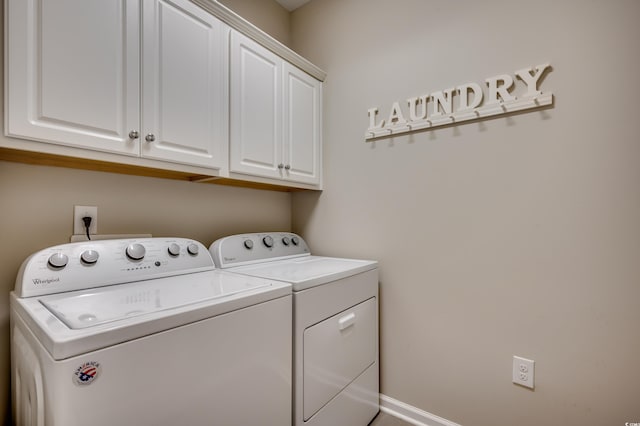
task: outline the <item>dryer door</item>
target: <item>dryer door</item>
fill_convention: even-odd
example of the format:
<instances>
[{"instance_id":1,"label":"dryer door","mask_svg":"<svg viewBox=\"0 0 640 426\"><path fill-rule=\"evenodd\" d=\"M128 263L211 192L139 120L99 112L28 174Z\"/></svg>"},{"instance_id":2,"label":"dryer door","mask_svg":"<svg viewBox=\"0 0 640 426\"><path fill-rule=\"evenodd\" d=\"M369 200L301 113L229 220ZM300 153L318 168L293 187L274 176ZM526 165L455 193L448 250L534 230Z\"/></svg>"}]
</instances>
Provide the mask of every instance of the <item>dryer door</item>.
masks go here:
<instances>
[{"instance_id":1,"label":"dryer door","mask_svg":"<svg viewBox=\"0 0 640 426\"><path fill-rule=\"evenodd\" d=\"M305 422L376 361L377 325L376 320L377 298L373 297L306 329L304 333L304 408L303 406Z\"/></svg>"}]
</instances>

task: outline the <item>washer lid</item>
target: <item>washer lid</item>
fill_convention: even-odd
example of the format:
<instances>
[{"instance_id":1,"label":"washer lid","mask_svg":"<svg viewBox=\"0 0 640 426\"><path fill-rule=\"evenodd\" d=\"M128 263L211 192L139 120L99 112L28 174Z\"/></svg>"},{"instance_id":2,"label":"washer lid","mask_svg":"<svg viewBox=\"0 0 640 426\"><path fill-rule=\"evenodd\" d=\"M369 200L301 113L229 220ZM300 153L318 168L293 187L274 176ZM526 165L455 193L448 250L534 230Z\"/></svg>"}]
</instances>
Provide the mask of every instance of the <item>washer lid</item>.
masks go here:
<instances>
[{"instance_id":1,"label":"washer lid","mask_svg":"<svg viewBox=\"0 0 640 426\"><path fill-rule=\"evenodd\" d=\"M377 261L312 256L261 263L228 269L234 272L252 276L287 282L291 283L294 291L298 291L315 286L324 284L377 268Z\"/></svg>"},{"instance_id":2,"label":"washer lid","mask_svg":"<svg viewBox=\"0 0 640 426\"><path fill-rule=\"evenodd\" d=\"M155 312L168 310L200 302L229 296L246 291L270 286L270 282L250 280L246 281L215 280L207 281L197 280L186 285L182 285L171 280L152 280L126 285L121 285L73 294L62 294L43 297L39 300L46 308L71 329L81 329L127 318Z\"/></svg>"},{"instance_id":3,"label":"washer lid","mask_svg":"<svg viewBox=\"0 0 640 426\"><path fill-rule=\"evenodd\" d=\"M208 271L79 291L28 298L18 298L15 292L10 292L11 314L21 318L55 360L59 360L196 322L291 294L291 286L287 283L240 275L220 270Z\"/></svg>"}]
</instances>

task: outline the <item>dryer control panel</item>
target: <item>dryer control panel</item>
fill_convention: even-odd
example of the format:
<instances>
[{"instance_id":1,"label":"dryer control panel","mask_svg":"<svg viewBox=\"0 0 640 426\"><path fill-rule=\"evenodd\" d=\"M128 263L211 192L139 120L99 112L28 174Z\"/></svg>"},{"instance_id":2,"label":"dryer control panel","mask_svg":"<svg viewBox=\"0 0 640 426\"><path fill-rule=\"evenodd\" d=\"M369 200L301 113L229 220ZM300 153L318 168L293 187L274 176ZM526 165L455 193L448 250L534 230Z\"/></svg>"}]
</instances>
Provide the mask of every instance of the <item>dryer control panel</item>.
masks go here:
<instances>
[{"instance_id":1,"label":"dryer control panel","mask_svg":"<svg viewBox=\"0 0 640 426\"><path fill-rule=\"evenodd\" d=\"M239 234L226 237L217 240L210 246L209 250L214 260L216 267L221 268L232 267L271 260L284 259L310 255L310 251L305 241L297 234L286 232L271 232L267 233L257 233Z\"/></svg>"},{"instance_id":2,"label":"dryer control panel","mask_svg":"<svg viewBox=\"0 0 640 426\"><path fill-rule=\"evenodd\" d=\"M143 238L137 239L103 240L64 244L48 248L35 253L24 261L17 276L15 290L17 297L28 297L111 285L215 269L212 258L205 246L195 240L180 238Z\"/></svg>"}]
</instances>

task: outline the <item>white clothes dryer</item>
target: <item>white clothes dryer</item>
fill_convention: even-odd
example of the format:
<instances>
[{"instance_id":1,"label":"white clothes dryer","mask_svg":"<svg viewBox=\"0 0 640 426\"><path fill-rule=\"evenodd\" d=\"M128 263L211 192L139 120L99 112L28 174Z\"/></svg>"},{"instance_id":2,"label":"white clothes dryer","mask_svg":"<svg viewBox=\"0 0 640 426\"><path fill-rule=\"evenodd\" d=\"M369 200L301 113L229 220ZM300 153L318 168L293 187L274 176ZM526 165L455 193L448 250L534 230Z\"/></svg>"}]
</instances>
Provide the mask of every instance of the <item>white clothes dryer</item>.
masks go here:
<instances>
[{"instance_id":1,"label":"white clothes dryer","mask_svg":"<svg viewBox=\"0 0 640 426\"><path fill-rule=\"evenodd\" d=\"M375 261L313 256L304 240L296 234L284 232L233 235L217 240L210 247L216 266L238 274L291 283L293 290L293 320L294 370L293 423L297 426L366 426L379 412L378 299L378 269Z\"/></svg>"},{"instance_id":2,"label":"white clothes dryer","mask_svg":"<svg viewBox=\"0 0 640 426\"><path fill-rule=\"evenodd\" d=\"M25 260L18 274L15 289L11 294L12 408L15 423L22 426L149 425L289 425L291 421L291 324L292 306L291 285L282 282L239 275L217 270L206 247L196 241L179 238L150 238L146 239L92 241L60 245L37 252Z\"/></svg>"}]
</instances>

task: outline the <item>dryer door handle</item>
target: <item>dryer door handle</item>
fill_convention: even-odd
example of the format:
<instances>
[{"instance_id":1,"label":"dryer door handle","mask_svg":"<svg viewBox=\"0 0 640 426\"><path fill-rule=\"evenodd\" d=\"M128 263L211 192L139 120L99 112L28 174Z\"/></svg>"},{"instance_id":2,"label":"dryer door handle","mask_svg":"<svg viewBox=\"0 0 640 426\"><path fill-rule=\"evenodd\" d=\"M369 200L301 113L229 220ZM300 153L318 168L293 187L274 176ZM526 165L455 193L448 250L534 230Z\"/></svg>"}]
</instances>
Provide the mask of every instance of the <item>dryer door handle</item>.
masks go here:
<instances>
[{"instance_id":1,"label":"dryer door handle","mask_svg":"<svg viewBox=\"0 0 640 426\"><path fill-rule=\"evenodd\" d=\"M356 316L354 312L352 312L340 318L338 321L339 330L343 330L351 326L355 323Z\"/></svg>"}]
</instances>

